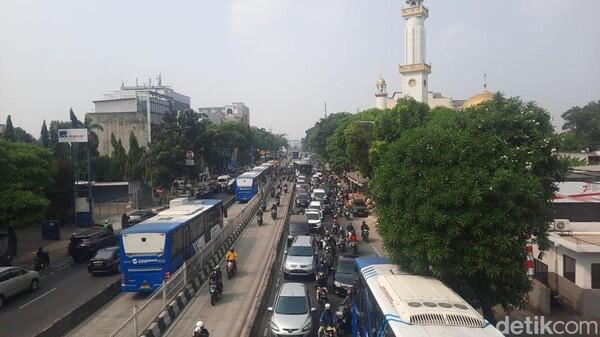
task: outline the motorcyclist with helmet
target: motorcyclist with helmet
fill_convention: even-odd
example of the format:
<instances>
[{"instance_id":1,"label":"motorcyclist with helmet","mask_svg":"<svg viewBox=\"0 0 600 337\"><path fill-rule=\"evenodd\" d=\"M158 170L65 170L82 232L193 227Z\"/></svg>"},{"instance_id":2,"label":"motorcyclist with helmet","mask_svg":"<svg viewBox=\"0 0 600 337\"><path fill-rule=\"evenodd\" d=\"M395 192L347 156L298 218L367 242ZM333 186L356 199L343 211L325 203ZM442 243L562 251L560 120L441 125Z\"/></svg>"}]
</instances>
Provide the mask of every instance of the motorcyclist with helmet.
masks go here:
<instances>
[{"instance_id":1,"label":"motorcyclist with helmet","mask_svg":"<svg viewBox=\"0 0 600 337\"><path fill-rule=\"evenodd\" d=\"M198 321L197 323L196 321L196 326L194 330L193 331L193 337L209 337L209 333L207 329L204 326L204 322L202 321Z\"/></svg>"},{"instance_id":2,"label":"motorcyclist with helmet","mask_svg":"<svg viewBox=\"0 0 600 337\"><path fill-rule=\"evenodd\" d=\"M330 303L326 303L325 305L325 309L322 313L320 317L320 326L318 332L318 336L322 336L323 331L328 327L330 327L334 326L335 315L334 314Z\"/></svg>"},{"instance_id":3,"label":"motorcyclist with helmet","mask_svg":"<svg viewBox=\"0 0 600 337\"><path fill-rule=\"evenodd\" d=\"M219 265L215 266L209 277L209 282L213 282L217 285L218 291L221 295L222 294L223 288L222 277L222 273Z\"/></svg>"},{"instance_id":4,"label":"motorcyclist with helmet","mask_svg":"<svg viewBox=\"0 0 600 337\"><path fill-rule=\"evenodd\" d=\"M237 263L236 258L237 260L237 254L232 246L227 253L226 252L225 259L228 263L229 262L231 261L233 263L233 267L234 271L237 271Z\"/></svg>"}]
</instances>

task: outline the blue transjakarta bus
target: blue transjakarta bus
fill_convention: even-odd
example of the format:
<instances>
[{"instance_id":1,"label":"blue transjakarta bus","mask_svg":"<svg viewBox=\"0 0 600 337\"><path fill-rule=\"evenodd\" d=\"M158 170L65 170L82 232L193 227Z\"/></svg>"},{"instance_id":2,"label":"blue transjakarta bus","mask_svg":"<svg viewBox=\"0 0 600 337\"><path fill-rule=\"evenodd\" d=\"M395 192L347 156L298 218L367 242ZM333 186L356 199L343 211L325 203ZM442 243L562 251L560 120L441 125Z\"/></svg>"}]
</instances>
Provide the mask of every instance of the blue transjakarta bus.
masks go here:
<instances>
[{"instance_id":1,"label":"blue transjakarta bus","mask_svg":"<svg viewBox=\"0 0 600 337\"><path fill-rule=\"evenodd\" d=\"M502 337L502 334L463 299L440 281L435 278L411 274L402 271L387 259L380 257L365 257L355 259L355 264L360 274L359 280L353 301L353 336L370 337L478 337Z\"/></svg>"},{"instance_id":2,"label":"blue transjakarta bus","mask_svg":"<svg viewBox=\"0 0 600 337\"><path fill-rule=\"evenodd\" d=\"M259 188L265 183L263 182L267 179L263 176L263 172L255 171L249 171L244 173L236 178L236 200L239 202L247 202L253 198L259 190Z\"/></svg>"},{"instance_id":3,"label":"blue transjakarta bus","mask_svg":"<svg viewBox=\"0 0 600 337\"><path fill-rule=\"evenodd\" d=\"M121 279L121 291L126 292L150 292L161 286L163 280L169 279L171 275L177 271L187 259L193 256L221 232L223 225L223 204L221 200L205 199L178 198L171 201L169 209L161 212L155 216L131 227L121 231L119 236Z\"/></svg>"}]
</instances>

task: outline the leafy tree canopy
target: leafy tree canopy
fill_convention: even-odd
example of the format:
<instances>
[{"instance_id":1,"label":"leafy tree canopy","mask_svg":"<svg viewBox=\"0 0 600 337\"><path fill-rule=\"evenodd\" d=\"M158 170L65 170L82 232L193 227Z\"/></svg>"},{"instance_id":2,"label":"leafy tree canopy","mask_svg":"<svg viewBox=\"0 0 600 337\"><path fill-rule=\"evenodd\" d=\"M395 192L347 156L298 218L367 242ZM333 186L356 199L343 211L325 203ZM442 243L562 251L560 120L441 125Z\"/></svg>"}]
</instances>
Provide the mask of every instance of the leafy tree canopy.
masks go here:
<instances>
[{"instance_id":1,"label":"leafy tree canopy","mask_svg":"<svg viewBox=\"0 0 600 337\"><path fill-rule=\"evenodd\" d=\"M558 143L548 113L535 105L497 95L493 100L464 111L456 111L448 109L432 111L429 120L403 131L399 138L389 143L380 153L371 187L378 204L379 228L390 256L405 269L421 274L432 274L451 286L472 303L481 307L488 321L495 321L491 309L496 303L506 307L521 304L530 286L523 264L526 254L525 246L528 235L533 235L542 250L547 246L547 224L551 214L550 203L554 190L553 183L561 178L563 171L560 161L551 153ZM419 115L418 111L413 111L411 115Z\"/></svg>"},{"instance_id":2,"label":"leafy tree canopy","mask_svg":"<svg viewBox=\"0 0 600 337\"><path fill-rule=\"evenodd\" d=\"M52 184L52 178L56 171L55 163L50 151L36 145L20 142L9 142L0 138L0 167L2 167L2 175L0 175L0 226L5 228L9 226L18 227L36 224L43 218L49 202L45 197L45 193Z\"/></svg>"},{"instance_id":3,"label":"leafy tree canopy","mask_svg":"<svg viewBox=\"0 0 600 337\"><path fill-rule=\"evenodd\" d=\"M583 107L573 107L562 114L562 118L566 121L563 126L563 130L567 130L572 131L574 136L575 136L580 140L574 141L572 138L568 144L578 147L581 141L589 150L597 150L600 146L600 101L593 101Z\"/></svg>"}]
</instances>

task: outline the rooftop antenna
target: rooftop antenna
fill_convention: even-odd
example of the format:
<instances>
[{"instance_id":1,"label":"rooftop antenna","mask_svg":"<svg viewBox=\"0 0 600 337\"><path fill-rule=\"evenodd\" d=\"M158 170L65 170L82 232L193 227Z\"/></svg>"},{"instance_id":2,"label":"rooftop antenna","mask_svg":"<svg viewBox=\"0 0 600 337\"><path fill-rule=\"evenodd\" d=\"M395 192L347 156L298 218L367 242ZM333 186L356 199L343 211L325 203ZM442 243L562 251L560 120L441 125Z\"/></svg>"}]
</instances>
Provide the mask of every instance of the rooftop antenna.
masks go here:
<instances>
[{"instance_id":1,"label":"rooftop antenna","mask_svg":"<svg viewBox=\"0 0 600 337\"><path fill-rule=\"evenodd\" d=\"M159 86L161 86L162 80L160 71L157 78L158 87Z\"/></svg>"},{"instance_id":2,"label":"rooftop antenna","mask_svg":"<svg viewBox=\"0 0 600 337\"><path fill-rule=\"evenodd\" d=\"M137 77L136 79L136 87L138 87L139 86L138 79Z\"/></svg>"},{"instance_id":3,"label":"rooftop antenna","mask_svg":"<svg viewBox=\"0 0 600 337\"><path fill-rule=\"evenodd\" d=\"M324 102L324 117L327 118L327 104L328 103Z\"/></svg>"},{"instance_id":4,"label":"rooftop antenna","mask_svg":"<svg viewBox=\"0 0 600 337\"><path fill-rule=\"evenodd\" d=\"M150 79L149 77L149 83L148 81L149 87L152 87L151 77Z\"/></svg>"}]
</instances>

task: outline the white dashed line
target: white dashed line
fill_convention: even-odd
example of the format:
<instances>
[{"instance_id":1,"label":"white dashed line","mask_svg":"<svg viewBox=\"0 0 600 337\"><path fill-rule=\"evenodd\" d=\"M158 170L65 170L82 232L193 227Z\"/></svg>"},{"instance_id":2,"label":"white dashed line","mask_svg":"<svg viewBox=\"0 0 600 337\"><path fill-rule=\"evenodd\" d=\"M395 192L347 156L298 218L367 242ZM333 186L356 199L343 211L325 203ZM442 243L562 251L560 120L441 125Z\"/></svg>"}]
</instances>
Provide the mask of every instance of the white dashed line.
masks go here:
<instances>
[{"instance_id":1,"label":"white dashed line","mask_svg":"<svg viewBox=\"0 0 600 337\"><path fill-rule=\"evenodd\" d=\"M42 298L43 297L56 290L58 288L54 288L34 299L19 307L19 309L22 309L27 306Z\"/></svg>"}]
</instances>

